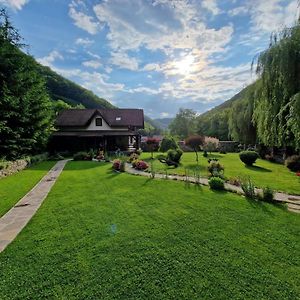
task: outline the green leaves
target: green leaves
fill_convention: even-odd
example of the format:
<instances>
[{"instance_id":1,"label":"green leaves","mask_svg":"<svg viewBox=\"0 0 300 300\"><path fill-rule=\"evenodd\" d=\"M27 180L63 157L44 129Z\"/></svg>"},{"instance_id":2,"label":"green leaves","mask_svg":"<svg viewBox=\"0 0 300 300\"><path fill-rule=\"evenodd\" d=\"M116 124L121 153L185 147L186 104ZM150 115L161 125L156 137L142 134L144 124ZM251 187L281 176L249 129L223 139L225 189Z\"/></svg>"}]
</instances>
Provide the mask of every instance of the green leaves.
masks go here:
<instances>
[{"instance_id":1,"label":"green leaves","mask_svg":"<svg viewBox=\"0 0 300 300\"><path fill-rule=\"evenodd\" d=\"M36 63L33 58L20 51L17 44L20 39L17 35L14 35L17 31L13 29L4 11L0 10L0 18L4 18L5 22L0 22L0 122L0 156L10 159L14 159L24 155L41 151L46 145L49 136L52 119L52 111L50 108L50 100L45 87L45 83L41 76L36 72ZM12 30L12 35L2 33L8 30ZM15 41L11 40L15 37Z\"/></svg>"}]
</instances>

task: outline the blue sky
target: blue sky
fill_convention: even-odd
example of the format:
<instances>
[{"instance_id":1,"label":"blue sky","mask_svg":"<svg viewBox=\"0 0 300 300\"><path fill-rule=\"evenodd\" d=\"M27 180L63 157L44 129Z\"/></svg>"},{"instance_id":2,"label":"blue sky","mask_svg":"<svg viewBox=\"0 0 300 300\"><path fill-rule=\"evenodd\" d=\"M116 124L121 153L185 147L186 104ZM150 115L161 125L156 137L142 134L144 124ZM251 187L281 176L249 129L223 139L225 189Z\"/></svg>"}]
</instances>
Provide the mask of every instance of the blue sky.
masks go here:
<instances>
[{"instance_id":1,"label":"blue sky","mask_svg":"<svg viewBox=\"0 0 300 300\"><path fill-rule=\"evenodd\" d=\"M297 0L226 0L48 0L0 0L0 5L7 7L13 23L20 31L26 43L30 45L29 52L41 63L50 67L57 72L91 90L99 96L105 98L119 107L143 108L148 116L157 118L174 116L180 107L191 108L201 113L225 101L255 79L255 75L251 74L251 61L257 54L268 46L270 33L283 27L292 25L296 21Z\"/></svg>"}]
</instances>

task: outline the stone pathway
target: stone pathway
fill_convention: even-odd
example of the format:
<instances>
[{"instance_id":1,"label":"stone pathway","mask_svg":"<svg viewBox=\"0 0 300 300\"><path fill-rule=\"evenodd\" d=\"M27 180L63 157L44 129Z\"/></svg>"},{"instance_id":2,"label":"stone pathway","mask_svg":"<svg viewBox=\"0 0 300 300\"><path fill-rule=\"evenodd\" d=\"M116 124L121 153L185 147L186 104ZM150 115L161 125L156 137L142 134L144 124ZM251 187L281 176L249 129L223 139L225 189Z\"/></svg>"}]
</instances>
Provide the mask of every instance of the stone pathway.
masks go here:
<instances>
[{"instance_id":1,"label":"stone pathway","mask_svg":"<svg viewBox=\"0 0 300 300\"><path fill-rule=\"evenodd\" d=\"M3 216L0 219L0 253L11 243L26 225L36 212L44 200L47 196L55 182L61 173L64 167L68 160L63 160L58 162L57 162L55 166L45 175L35 187L30 191L12 208Z\"/></svg>"},{"instance_id":2,"label":"stone pathway","mask_svg":"<svg viewBox=\"0 0 300 300\"><path fill-rule=\"evenodd\" d=\"M286 203L289 211L294 212L300 214L300 196L292 195L280 192L276 192L273 199L281 203ZM186 178L185 176L173 175L167 175L161 174L155 174L155 178L174 180L185 181L188 179L189 182L193 183L197 182L195 177L190 177ZM126 172L131 174L149 177L151 177L151 173L137 170L132 168L131 164L127 163L126 166ZM237 193L243 195L244 193L242 189L238 186L233 185L225 182L225 189L231 192ZM199 183L203 185L208 185L208 179L200 177ZM257 194L263 191L260 189L255 189Z\"/></svg>"}]
</instances>

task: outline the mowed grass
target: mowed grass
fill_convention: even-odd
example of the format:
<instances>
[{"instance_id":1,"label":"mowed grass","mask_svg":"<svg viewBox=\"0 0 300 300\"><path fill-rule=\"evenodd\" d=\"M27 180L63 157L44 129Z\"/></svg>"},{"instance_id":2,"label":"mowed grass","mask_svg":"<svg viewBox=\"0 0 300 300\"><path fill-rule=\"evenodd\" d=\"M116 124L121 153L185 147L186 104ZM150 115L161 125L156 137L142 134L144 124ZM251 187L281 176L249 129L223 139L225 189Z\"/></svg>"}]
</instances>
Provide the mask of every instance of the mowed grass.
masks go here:
<instances>
[{"instance_id":1,"label":"mowed grass","mask_svg":"<svg viewBox=\"0 0 300 300\"><path fill-rule=\"evenodd\" d=\"M293 194L297 194L300 195L300 179L292 172L283 165L270 162L266 160L258 159L252 167L247 167L240 161L238 153L230 153L224 154L214 153L210 154L207 158L203 157L203 152L199 152L199 167L201 176L206 177L208 176L207 165L208 167L208 158L217 157L225 169L224 175L228 179L232 178L250 176L257 187L265 187L267 186L277 191L281 191ZM184 175L187 168L190 176L193 176L193 173L196 168L195 153L191 152L183 154L180 166L177 168L171 167L167 167L167 172L170 174L175 174ZM167 165L160 163L156 158L153 164L156 171L164 173ZM141 158L149 162L151 157L151 153L142 153ZM159 153L154 153L154 159L158 154Z\"/></svg>"},{"instance_id":2,"label":"mowed grass","mask_svg":"<svg viewBox=\"0 0 300 300\"><path fill-rule=\"evenodd\" d=\"M18 237L0 256L0 299L154 299L300 299L300 217L281 207L259 202L250 202L236 194L212 192L205 187L186 186L183 182L170 181L113 173L110 165L91 162L70 162L38 212Z\"/></svg>"},{"instance_id":3,"label":"mowed grass","mask_svg":"<svg viewBox=\"0 0 300 300\"><path fill-rule=\"evenodd\" d=\"M45 174L54 166L55 162L49 161L40 162L13 175L0 179L0 217L3 215L16 203L28 192L32 189Z\"/></svg>"}]
</instances>

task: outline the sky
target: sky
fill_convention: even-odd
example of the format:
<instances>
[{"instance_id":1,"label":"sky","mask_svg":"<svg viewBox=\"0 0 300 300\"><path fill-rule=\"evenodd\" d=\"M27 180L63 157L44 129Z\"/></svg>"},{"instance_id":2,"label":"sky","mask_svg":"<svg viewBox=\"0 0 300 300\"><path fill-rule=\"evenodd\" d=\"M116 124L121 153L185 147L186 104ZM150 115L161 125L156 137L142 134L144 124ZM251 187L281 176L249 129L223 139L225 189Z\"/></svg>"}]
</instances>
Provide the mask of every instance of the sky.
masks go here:
<instances>
[{"instance_id":1,"label":"sky","mask_svg":"<svg viewBox=\"0 0 300 300\"><path fill-rule=\"evenodd\" d=\"M7 7L12 22L19 30L29 48L28 51L42 64L50 67L60 74L91 90L97 95L108 100L116 106L124 108L142 108L149 117L156 118L173 117L180 108L189 108L201 113L229 99L244 87L255 80L255 75L251 70L251 62L262 51L268 47L270 34L295 23L297 11L297 0L101 0L0 0L0 6Z\"/></svg>"}]
</instances>

